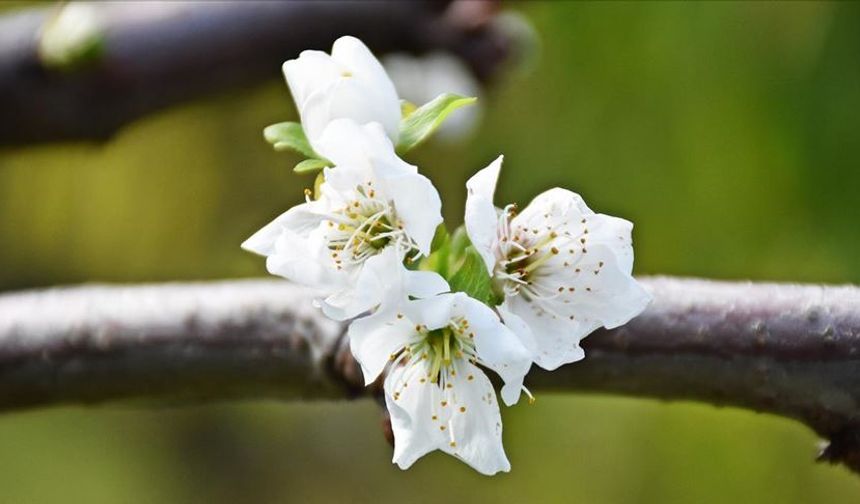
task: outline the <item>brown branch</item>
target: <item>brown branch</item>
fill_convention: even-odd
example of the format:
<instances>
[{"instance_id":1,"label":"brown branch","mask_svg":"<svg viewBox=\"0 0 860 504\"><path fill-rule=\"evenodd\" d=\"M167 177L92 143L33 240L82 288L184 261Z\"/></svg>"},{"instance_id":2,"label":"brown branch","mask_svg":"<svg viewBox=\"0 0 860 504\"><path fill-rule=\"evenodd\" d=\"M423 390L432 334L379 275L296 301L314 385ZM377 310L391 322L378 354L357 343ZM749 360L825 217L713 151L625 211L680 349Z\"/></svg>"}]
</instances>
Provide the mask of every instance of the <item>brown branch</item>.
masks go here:
<instances>
[{"instance_id":1,"label":"brown branch","mask_svg":"<svg viewBox=\"0 0 860 504\"><path fill-rule=\"evenodd\" d=\"M341 343L342 326L322 318L310 303L311 293L282 281L268 280L124 287L90 286L0 295L0 409L8 410L64 403L96 403L143 398L201 400L259 397L300 398L346 397L364 393L359 372ZM587 360L550 373L534 369L527 384L538 392L601 392L666 399L684 399L741 407L798 419L832 442L821 458L860 468L860 288L723 282L670 278L642 279L656 299L646 312L620 329L596 332L585 341Z\"/></svg>"},{"instance_id":2,"label":"brown branch","mask_svg":"<svg viewBox=\"0 0 860 504\"><path fill-rule=\"evenodd\" d=\"M104 50L100 58L91 65L69 72L46 69L37 55L37 35L53 9L37 9L0 18L0 145L17 145L70 140L106 140L124 125L148 114L191 99L280 78L280 63L307 48L328 49L337 37L348 33L360 37L377 53L393 51L423 52L433 50L449 51L462 57L482 80L489 78L509 53L509 40L498 28L485 20L487 9L445 9L449 1L426 0L405 2L351 1L324 1L298 2L250 1L238 2L109 2L98 4L105 31Z\"/></svg>"}]
</instances>

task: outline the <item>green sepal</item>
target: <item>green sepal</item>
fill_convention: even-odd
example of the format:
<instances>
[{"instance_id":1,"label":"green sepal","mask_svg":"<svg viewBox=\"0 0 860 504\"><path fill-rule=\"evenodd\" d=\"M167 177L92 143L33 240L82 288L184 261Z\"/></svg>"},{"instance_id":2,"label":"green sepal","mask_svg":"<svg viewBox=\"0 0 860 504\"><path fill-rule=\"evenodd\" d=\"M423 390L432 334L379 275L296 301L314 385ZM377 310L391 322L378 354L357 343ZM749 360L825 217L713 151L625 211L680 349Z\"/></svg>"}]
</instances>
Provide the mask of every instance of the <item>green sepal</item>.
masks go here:
<instances>
[{"instance_id":1,"label":"green sepal","mask_svg":"<svg viewBox=\"0 0 860 504\"><path fill-rule=\"evenodd\" d=\"M471 243L466 230L464 226L460 225L455 231L451 237L450 242L450 251L451 263L448 268L453 272L458 267L457 260L462 260L464 255L464 251Z\"/></svg>"},{"instance_id":2,"label":"green sepal","mask_svg":"<svg viewBox=\"0 0 860 504\"><path fill-rule=\"evenodd\" d=\"M463 292L473 298L491 306L499 305L500 301L494 291L492 279L481 256L473 246L470 245L463 250L463 256L459 266L448 280L452 292Z\"/></svg>"},{"instance_id":3,"label":"green sepal","mask_svg":"<svg viewBox=\"0 0 860 504\"><path fill-rule=\"evenodd\" d=\"M448 232L443 223L438 226L431 244L431 254L420 261L418 268L425 271L433 271L438 273L445 278L448 272L450 247L450 237Z\"/></svg>"},{"instance_id":4,"label":"green sepal","mask_svg":"<svg viewBox=\"0 0 860 504\"><path fill-rule=\"evenodd\" d=\"M464 96L448 93L444 93L408 114L401 119L399 137L397 145L397 153L407 152L427 139L442 123L450 113L459 108L476 102L477 98ZM402 111L407 111L406 107L402 106Z\"/></svg>"},{"instance_id":5,"label":"green sepal","mask_svg":"<svg viewBox=\"0 0 860 504\"><path fill-rule=\"evenodd\" d=\"M301 124L294 122L283 122L267 126L263 131L263 135L267 142L271 143L276 151L291 150L312 159L324 159L314 151L309 142L302 128Z\"/></svg>"},{"instance_id":6,"label":"green sepal","mask_svg":"<svg viewBox=\"0 0 860 504\"><path fill-rule=\"evenodd\" d=\"M322 169L331 165L329 161L322 159L306 159L296 165L293 169L294 173L300 174L311 173Z\"/></svg>"}]
</instances>

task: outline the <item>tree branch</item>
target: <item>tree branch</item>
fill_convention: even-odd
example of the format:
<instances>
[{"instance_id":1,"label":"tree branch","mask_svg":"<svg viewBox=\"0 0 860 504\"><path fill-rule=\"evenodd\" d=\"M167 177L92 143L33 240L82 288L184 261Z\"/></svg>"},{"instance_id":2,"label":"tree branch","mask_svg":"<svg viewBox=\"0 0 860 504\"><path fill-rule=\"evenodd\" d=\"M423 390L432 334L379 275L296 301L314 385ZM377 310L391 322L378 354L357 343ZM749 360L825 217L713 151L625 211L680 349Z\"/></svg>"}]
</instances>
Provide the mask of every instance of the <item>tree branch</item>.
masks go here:
<instances>
[{"instance_id":1,"label":"tree branch","mask_svg":"<svg viewBox=\"0 0 860 504\"><path fill-rule=\"evenodd\" d=\"M451 0L426 0L406 2L350 1L279 2L263 1L225 2L109 2L98 4L105 31L105 49L98 61L71 73L44 68L37 54L38 32L53 10L41 9L0 17L0 145L17 145L70 140L105 140L123 126L143 116L190 99L247 86L279 77L281 63L308 48L328 50L338 35L350 34L360 37L379 53L394 51L423 52L433 50L449 51L462 57L482 80L490 77L510 52L510 40L485 16L489 9L444 9Z\"/></svg>"},{"instance_id":2,"label":"tree branch","mask_svg":"<svg viewBox=\"0 0 860 504\"><path fill-rule=\"evenodd\" d=\"M312 293L281 280L257 280L140 286L85 286L0 295L0 409L8 410L64 403L87 403L148 398L190 401L263 397L292 398L336 398L366 393L358 369L343 346L341 325L324 319L311 305ZM533 369L527 385L540 392L601 392L666 399L685 399L746 408L798 419L832 442L821 457L860 470L860 288L723 282L659 277L642 279L655 301L643 314L619 329L596 332L585 341L587 360L550 372Z\"/></svg>"}]
</instances>

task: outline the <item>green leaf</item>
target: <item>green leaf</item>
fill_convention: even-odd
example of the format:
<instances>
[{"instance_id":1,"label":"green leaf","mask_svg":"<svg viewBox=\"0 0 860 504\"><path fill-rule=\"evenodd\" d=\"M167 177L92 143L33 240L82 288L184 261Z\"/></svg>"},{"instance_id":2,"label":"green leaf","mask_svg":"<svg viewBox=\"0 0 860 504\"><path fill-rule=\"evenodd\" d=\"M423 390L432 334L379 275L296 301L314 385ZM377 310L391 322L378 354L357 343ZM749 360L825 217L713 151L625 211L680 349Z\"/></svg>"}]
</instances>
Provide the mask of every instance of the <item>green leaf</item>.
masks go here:
<instances>
[{"instance_id":1,"label":"green leaf","mask_svg":"<svg viewBox=\"0 0 860 504\"><path fill-rule=\"evenodd\" d=\"M464 249L462 262L456 271L448 280L452 292L464 292L473 298L491 306L499 305L499 301L493 290L492 280L487 271L486 265L474 247L470 245Z\"/></svg>"},{"instance_id":2,"label":"green leaf","mask_svg":"<svg viewBox=\"0 0 860 504\"><path fill-rule=\"evenodd\" d=\"M453 272L459 265L455 263L459 260L462 261L464 251L471 243L465 228L462 224L454 232L450 240L450 255L452 263L451 263L450 268Z\"/></svg>"},{"instance_id":3,"label":"green leaf","mask_svg":"<svg viewBox=\"0 0 860 504\"><path fill-rule=\"evenodd\" d=\"M323 159L313 149L310 145L300 124L293 122L283 122L267 126L263 132L264 137L268 142L272 144L276 151L292 150L301 154L308 158L319 159Z\"/></svg>"},{"instance_id":4,"label":"green leaf","mask_svg":"<svg viewBox=\"0 0 860 504\"><path fill-rule=\"evenodd\" d=\"M447 245L450 241L450 237L446 227L445 227L444 223L440 223L437 227L433 238L431 244L431 252L436 251L441 248Z\"/></svg>"},{"instance_id":5,"label":"green leaf","mask_svg":"<svg viewBox=\"0 0 860 504\"><path fill-rule=\"evenodd\" d=\"M410 150L428 138L442 123L450 113L457 109L475 102L478 98L461 96L454 94L446 93L441 95L405 116L401 119L399 139L397 146L397 152L402 153Z\"/></svg>"},{"instance_id":6,"label":"green leaf","mask_svg":"<svg viewBox=\"0 0 860 504\"><path fill-rule=\"evenodd\" d=\"M294 172L299 174L310 173L319 170L331 165L329 161L321 159L306 159L296 165L293 169Z\"/></svg>"},{"instance_id":7,"label":"green leaf","mask_svg":"<svg viewBox=\"0 0 860 504\"><path fill-rule=\"evenodd\" d=\"M448 272L450 245L450 237L443 223L437 227L431 246L431 254L423 259L417 267L421 270L438 272L441 276L446 277Z\"/></svg>"}]
</instances>

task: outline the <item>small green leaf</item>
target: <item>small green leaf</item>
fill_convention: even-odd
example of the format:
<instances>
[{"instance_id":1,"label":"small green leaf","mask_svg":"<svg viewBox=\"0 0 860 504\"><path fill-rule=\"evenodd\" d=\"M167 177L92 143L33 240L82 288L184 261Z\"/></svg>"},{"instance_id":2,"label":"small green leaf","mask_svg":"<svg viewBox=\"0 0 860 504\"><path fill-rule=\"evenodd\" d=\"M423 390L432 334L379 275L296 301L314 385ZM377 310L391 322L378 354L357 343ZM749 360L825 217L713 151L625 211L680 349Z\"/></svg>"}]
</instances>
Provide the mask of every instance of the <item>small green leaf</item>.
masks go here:
<instances>
[{"instance_id":1,"label":"small green leaf","mask_svg":"<svg viewBox=\"0 0 860 504\"><path fill-rule=\"evenodd\" d=\"M455 263L462 260L464 253L464 251L471 243L465 228L462 224L455 231L451 237L450 242L450 255L452 263L451 263L450 268L453 272L459 265Z\"/></svg>"},{"instance_id":2,"label":"small green leaf","mask_svg":"<svg viewBox=\"0 0 860 504\"><path fill-rule=\"evenodd\" d=\"M318 159L323 159L313 149L309 143L300 124L293 122L283 122L267 126L263 132L264 137L268 142L272 144L276 151L292 150L301 154L309 158Z\"/></svg>"},{"instance_id":3,"label":"small green leaf","mask_svg":"<svg viewBox=\"0 0 860 504\"><path fill-rule=\"evenodd\" d=\"M441 276L446 277L448 273L450 242L450 237L443 223L437 227L431 246L431 254L423 259L417 267L421 270L438 272Z\"/></svg>"},{"instance_id":4,"label":"small green leaf","mask_svg":"<svg viewBox=\"0 0 860 504\"><path fill-rule=\"evenodd\" d=\"M450 113L457 109L475 102L478 98L461 96L454 94L446 93L441 95L405 116L401 119L399 139L397 147L397 152L402 153L408 151L427 139L442 123Z\"/></svg>"},{"instance_id":5,"label":"small green leaf","mask_svg":"<svg viewBox=\"0 0 860 504\"><path fill-rule=\"evenodd\" d=\"M450 237L446 227L443 222L437 226L433 239L431 243L431 252L439 249L447 245L450 241Z\"/></svg>"},{"instance_id":6,"label":"small green leaf","mask_svg":"<svg viewBox=\"0 0 860 504\"><path fill-rule=\"evenodd\" d=\"M476 250L470 244L463 252L463 260L456 272L448 279L452 292L463 292L473 298L491 306L498 305L498 300L493 290L492 279L488 273L484 262Z\"/></svg>"},{"instance_id":7,"label":"small green leaf","mask_svg":"<svg viewBox=\"0 0 860 504\"><path fill-rule=\"evenodd\" d=\"M329 161L321 159L306 159L296 165L293 169L294 172L298 174L310 173L324 168L331 165Z\"/></svg>"}]
</instances>

